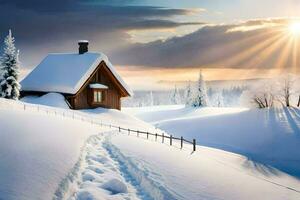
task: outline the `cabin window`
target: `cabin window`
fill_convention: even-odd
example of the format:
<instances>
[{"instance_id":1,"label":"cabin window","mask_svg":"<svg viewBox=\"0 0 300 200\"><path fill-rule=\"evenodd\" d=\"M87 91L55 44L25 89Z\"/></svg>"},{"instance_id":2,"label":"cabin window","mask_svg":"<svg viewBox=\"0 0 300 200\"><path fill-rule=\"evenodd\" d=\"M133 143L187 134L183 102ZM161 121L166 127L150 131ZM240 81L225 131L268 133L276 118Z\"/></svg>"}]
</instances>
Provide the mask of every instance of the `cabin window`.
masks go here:
<instances>
[{"instance_id":1,"label":"cabin window","mask_svg":"<svg viewBox=\"0 0 300 200\"><path fill-rule=\"evenodd\" d=\"M103 100L103 92L101 91L94 91L94 102L97 103L101 103Z\"/></svg>"}]
</instances>

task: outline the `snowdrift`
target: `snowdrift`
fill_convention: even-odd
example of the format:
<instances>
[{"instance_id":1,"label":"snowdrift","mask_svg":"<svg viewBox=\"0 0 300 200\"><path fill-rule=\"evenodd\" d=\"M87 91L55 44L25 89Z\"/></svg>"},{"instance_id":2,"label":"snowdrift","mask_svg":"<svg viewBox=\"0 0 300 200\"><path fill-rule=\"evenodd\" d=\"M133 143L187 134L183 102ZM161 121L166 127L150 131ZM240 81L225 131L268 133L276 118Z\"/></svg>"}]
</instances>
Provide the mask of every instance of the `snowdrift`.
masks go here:
<instances>
[{"instance_id":1,"label":"snowdrift","mask_svg":"<svg viewBox=\"0 0 300 200\"><path fill-rule=\"evenodd\" d=\"M58 93L48 93L40 97L36 96L27 96L21 99L21 101L28 103L34 104L38 104L43 105L55 107L67 109L69 109L69 107L65 100L64 96Z\"/></svg>"}]
</instances>

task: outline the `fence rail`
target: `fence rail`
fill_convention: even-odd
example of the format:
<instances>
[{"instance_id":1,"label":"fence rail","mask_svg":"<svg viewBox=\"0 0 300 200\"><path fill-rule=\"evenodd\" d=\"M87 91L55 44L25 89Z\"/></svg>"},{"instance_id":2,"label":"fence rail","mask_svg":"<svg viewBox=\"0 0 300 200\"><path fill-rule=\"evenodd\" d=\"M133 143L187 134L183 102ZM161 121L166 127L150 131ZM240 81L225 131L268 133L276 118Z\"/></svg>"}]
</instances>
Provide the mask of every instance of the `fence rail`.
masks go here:
<instances>
[{"instance_id":1,"label":"fence rail","mask_svg":"<svg viewBox=\"0 0 300 200\"><path fill-rule=\"evenodd\" d=\"M111 126L109 127L118 129L119 132L125 131L129 133L127 134L130 135L132 133L136 133L138 138L140 133L141 134L146 135L147 139L149 139L149 136L155 136L155 138L156 142L158 137L159 137L162 139L162 143L164 143L165 138L168 139L169 139L170 146L172 146L174 140L180 141L180 146L182 150L184 142L188 143L189 144L193 145L193 151L196 151L196 140L194 139L191 141L187 140L182 137L175 137L171 135L166 135L163 133L161 134L148 132L136 130L131 129L127 128L119 127L121 126L105 125L107 126Z\"/></svg>"},{"instance_id":2,"label":"fence rail","mask_svg":"<svg viewBox=\"0 0 300 200\"><path fill-rule=\"evenodd\" d=\"M165 132L159 130L160 134L156 132L154 133L150 131L138 130L123 127L119 126L109 123L104 123L100 120L94 117L88 116L88 117L84 114L77 111L57 108L41 105L31 104L20 102L20 101L16 103L15 101L13 102L10 100L2 99L1 97L0 103L0 107L2 107L5 109L8 109L7 104L7 103L11 105L12 107L10 108L14 108L18 110L28 110L32 111L43 112L47 114L47 115L52 114L61 116L79 120L87 122L90 122L91 124L118 130L118 132L124 132L128 133L128 135L135 133L138 138L140 134L145 135L148 140L150 135L151 136L155 137L155 141L157 141L159 137L160 138L162 143L166 143L167 141L165 140L170 140L168 141L171 147L173 145L173 141L180 141L180 147L182 150L184 143L185 143L189 144L193 146L193 152L196 151L196 140L194 139L191 141L187 140L182 137L175 137L172 135ZM5 101L4 107L3 106L2 101Z\"/></svg>"}]
</instances>

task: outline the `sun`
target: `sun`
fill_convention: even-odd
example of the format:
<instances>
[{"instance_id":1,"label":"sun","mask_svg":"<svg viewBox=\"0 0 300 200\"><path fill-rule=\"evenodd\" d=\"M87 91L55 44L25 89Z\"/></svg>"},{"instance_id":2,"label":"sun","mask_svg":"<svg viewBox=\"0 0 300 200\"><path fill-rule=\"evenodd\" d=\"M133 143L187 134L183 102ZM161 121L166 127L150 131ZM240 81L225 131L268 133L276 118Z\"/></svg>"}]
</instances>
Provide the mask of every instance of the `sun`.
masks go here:
<instances>
[{"instance_id":1,"label":"sun","mask_svg":"<svg viewBox=\"0 0 300 200\"><path fill-rule=\"evenodd\" d=\"M288 29L291 34L295 36L300 36L300 21L298 22L293 22L289 25Z\"/></svg>"}]
</instances>

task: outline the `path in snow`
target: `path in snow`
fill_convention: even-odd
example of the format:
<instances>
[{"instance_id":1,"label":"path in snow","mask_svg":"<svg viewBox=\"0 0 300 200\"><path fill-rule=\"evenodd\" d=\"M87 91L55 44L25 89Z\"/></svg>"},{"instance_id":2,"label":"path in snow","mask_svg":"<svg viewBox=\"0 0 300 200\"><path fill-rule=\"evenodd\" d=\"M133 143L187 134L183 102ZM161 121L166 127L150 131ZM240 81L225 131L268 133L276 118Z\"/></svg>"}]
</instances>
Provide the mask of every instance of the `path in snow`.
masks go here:
<instances>
[{"instance_id":1,"label":"path in snow","mask_svg":"<svg viewBox=\"0 0 300 200\"><path fill-rule=\"evenodd\" d=\"M139 138L125 134L120 134L116 131L111 131L90 137L83 148L81 156L78 163L66 178L69 178L69 184L62 184L62 189L66 185L70 186L61 198L56 199L81 200L86 200L109 199L107 200L130 199L161 200L166 199L170 200L177 199L245 199L254 199L263 197L266 199L298 199L300 192L298 187L299 181L283 173L274 169L263 169L268 171L268 174L262 173L258 170L245 167L246 158L239 155L199 146L197 152L191 155L189 153L189 148L181 150L177 148L176 144L172 147L153 140L147 140L141 137ZM230 178L230 184L227 183Z\"/></svg>"},{"instance_id":2,"label":"path in snow","mask_svg":"<svg viewBox=\"0 0 300 200\"><path fill-rule=\"evenodd\" d=\"M123 155L120 150L111 143L111 137L115 134L112 131L99 134L99 135L90 137L83 148L82 153L77 163L71 171L62 182L56 193L55 199L82 200L92 200L103 199L110 200L127 199L133 200L137 199L150 200L154 199L161 200L166 199L170 200L181 199L179 195L174 195L174 193L159 182L154 181L160 178L161 175L146 169L143 165Z\"/></svg>"},{"instance_id":3,"label":"path in snow","mask_svg":"<svg viewBox=\"0 0 300 200\"><path fill-rule=\"evenodd\" d=\"M70 186L62 199L79 200L97 200L104 199L108 200L113 199L113 200L124 199L131 199L133 200L142 198L139 192L127 178L126 180L126 175L121 170L119 163L113 160L107 150L103 146L104 134L99 135L90 137L85 146L82 153L81 159L79 159L80 166L75 179L70 179L68 184Z\"/></svg>"}]
</instances>

